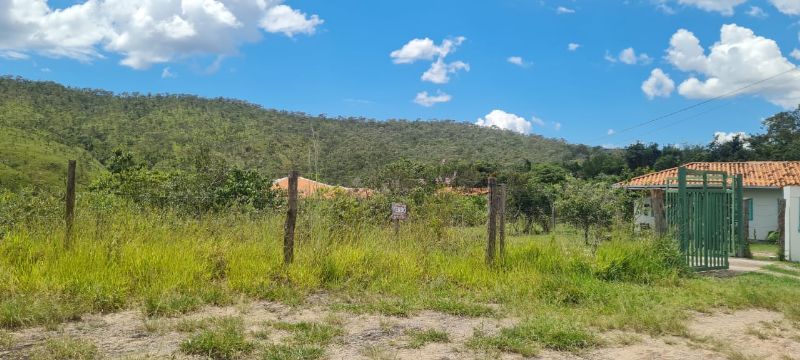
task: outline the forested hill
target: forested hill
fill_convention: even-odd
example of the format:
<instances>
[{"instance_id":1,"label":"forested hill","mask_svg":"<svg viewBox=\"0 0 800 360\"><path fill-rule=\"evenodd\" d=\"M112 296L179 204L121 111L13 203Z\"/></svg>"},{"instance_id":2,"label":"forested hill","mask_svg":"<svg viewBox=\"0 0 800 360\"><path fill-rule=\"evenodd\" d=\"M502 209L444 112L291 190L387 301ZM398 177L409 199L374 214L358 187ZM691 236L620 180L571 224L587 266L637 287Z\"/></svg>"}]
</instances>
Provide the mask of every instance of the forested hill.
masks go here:
<instances>
[{"instance_id":1,"label":"forested hill","mask_svg":"<svg viewBox=\"0 0 800 360\"><path fill-rule=\"evenodd\" d=\"M501 166L524 162L560 162L580 157L588 151L587 147L570 145L562 141L450 121L377 121L360 118L328 118L268 109L242 101L221 98L209 99L188 95L116 94L101 90L69 88L53 82L38 82L9 77L0 77L0 186L59 181L67 158L80 157L86 181L95 173L102 172L114 149L119 148L129 151L140 161L155 169L167 169L204 158L217 159L238 167L255 169L270 177L281 176L294 167L307 174L316 171L321 180L344 185L360 185L386 164L403 158L429 164L460 161L473 163L483 161Z\"/></svg>"}]
</instances>

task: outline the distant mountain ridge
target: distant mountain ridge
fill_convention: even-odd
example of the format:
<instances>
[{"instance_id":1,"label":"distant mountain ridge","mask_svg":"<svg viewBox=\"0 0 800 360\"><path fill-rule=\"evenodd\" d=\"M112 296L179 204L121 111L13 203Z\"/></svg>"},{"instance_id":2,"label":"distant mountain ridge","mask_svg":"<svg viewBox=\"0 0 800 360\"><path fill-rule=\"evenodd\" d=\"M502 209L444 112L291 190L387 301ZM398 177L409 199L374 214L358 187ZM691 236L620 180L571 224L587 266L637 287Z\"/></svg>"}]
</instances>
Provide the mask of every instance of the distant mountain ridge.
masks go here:
<instances>
[{"instance_id":1,"label":"distant mountain ridge","mask_svg":"<svg viewBox=\"0 0 800 360\"><path fill-rule=\"evenodd\" d=\"M0 186L55 182L61 177L46 172L63 173L61 162L70 157L81 156L91 174L101 173L114 148L128 149L153 168L168 168L179 163L191 152L211 152L238 166L256 169L270 176L281 177L292 167L308 174L313 172L328 183L355 186L386 164L403 158L431 164L447 161L487 162L508 165L524 162L561 162L580 158L593 149L535 135L527 135L452 121L412 121L398 120L378 121L361 118L332 118L269 109L239 100L219 98L210 99L189 95L170 95L116 94L103 90L70 88L53 82L32 81L8 76L0 79Z\"/></svg>"}]
</instances>

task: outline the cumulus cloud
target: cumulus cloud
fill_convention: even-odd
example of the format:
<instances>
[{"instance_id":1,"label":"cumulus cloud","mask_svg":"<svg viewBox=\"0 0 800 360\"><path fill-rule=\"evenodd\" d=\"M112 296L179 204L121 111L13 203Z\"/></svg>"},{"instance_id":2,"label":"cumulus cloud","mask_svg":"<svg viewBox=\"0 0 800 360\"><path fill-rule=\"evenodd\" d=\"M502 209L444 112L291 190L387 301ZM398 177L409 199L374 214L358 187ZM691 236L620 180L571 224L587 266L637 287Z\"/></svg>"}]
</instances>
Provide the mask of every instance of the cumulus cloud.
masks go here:
<instances>
[{"instance_id":1,"label":"cumulus cloud","mask_svg":"<svg viewBox=\"0 0 800 360\"><path fill-rule=\"evenodd\" d=\"M485 116L477 120L475 124L479 126L492 127L508 130L524 134L528 134L531 133L533 126L531 122L515 114L495 109Z\"/></svg>"},{"instance_id":2,"label":"cumulus cloud","mask_svg":"<svg viewBox=\"0 0 800 360\"><path fill-rule=\"evenodd\" d=\"M314 34L317 27L324 22L316 14L309 17L304 13L285 5L277 5L268 10L265 17L261 20L260 25L264 30L273 33L282 33L290 37L296 34Z\"/></svg>"},{"instance_id":3,"label":"cumulus cloud","mask_svg":"<svg viewBox=\"0 0 800 360\"><path fill-rule=\"evenodd\" d=\"M675 88L675 84L673 80L659 68L652 70L650 77L642 83L641 88L648 98L652 100L656 97L669 97Z\"/></svg>"},{"instance_id":4,"label":"cumulus cloud","mask_svg":"<svg viewBox=\"0 0 800 360\"><path fill-rule=\"evenodd\" d=\"M713 143L719 145L727 143L734 140L737 137L742 140L746 142L749 138L748 134L744 132L714 132L714 138ZM749 143L744 146L748 147Z\"/></svg>"},{"instance_id":5,"label":"cumulus cloud","mask_svg":"<svg viewBox=\"0 0 800 360\"><path fill-rule=\"evenodd\" d=\"M556 131L560 131L560 130L562 126L563 125L559 122L555 122L553 125L554 130Z\"/></svg>"},{"instance_id":6,"label":"cumulus cloud","mask_svg":"<svg viewBox=\"0 0 800 360\"><path fill-rule=\"evenodd\" d=\"M582 45L577 43L569 43L568 46L568 50L573 52L578 50Z\"/></svg>"},{"instance_id":7,"label":"cumulus cloud","mask_svg":"<svg viewBox=\"0 0 800 360\"><path fill-rule=\"evenodd\" d=\"M800 60L800 49L795 48L790 54L791 57L797 60Z\"/></svg>"},{"instance_id":8,"label":"cumulus cloud","mask_svg":"<svg viewBox=\"0 0 800 360\"><path fill-rule=\"evenodd\" d=\"M722 96L741 89L741 94L757 94L772 103L788 109L796 107L800 101L800 72L793 71L797 67L783 56L777 44L774 40L758 36L750 29L733 24L722 25L720 40L713 45L707 55L694 34L684 29L679 30L672 36L666 59L680 70L690 73L689 78L679 85L678 92L687 98L704 99ZM741 88L775 76L777 77L745 89Z\"/></svg>"},{"instance_id":9,"label":"cumulus cloud","mask_svg":"<svg viewBox=\"0 0 800 360\"><path fill-rule=\"evenodd\" d=\"M170 68L169 67L165 67L162 71L161 76L163 78L175 78L177 75L171 72Z\"/></svg>"},{"instance_id":10,"label":"cumulus cloud","mask_svg":"<svg viewBox=\"0 0 800 360\"><path fill-rule=\"evenodd\" d=\"M614 63L619 62L630 65L643 64L648 64L652 62L652 58L648 55L644 53L637 54L635 50L631 47L622 50L616 57L607 51L605 55L605 59L610 62Z\"/></svg>"},{"instance_id":11,"label":"cumulus cloud","mask_svg":"<svg viewBox=\"0 0 800 360\"><path fill-rule=\"evenodd\" d=\"M607 131L607 135L614 135L616 133L614 129L608 129Z\"/></svg>"},{"instance_id":12,"label":"cumulus cloud","mask_svg":"<svg viewBox=\"0 0 800 360\"><path fill-rule=\"evenodd\" d=\"M768 17L768 14L761 8L757 6L751 6L749 11L748 9L747 14L748 15L757 18L764 18Z\"/></svg>"},{"instance_id":13,"label":"cumulus cloud","mask_svg":"<svg viewBox=\"0 0 800 360\"><path fill-rule=\"evenodd\" d=\"M465 37L456 37L455 39L444 39L441 45L436 45L430 38L418 39L413 39L397 50L391 51L390 56L395 64L410 64L419 61L429 61L437 59L431 63L430 68L423 73L421 77L422 81L427 81L438 84L443 84L449 82L450 78L449 74L454 74L460 70L469 71L469 64L461 61L456 61L449 63L445 62L445 58L454 51L465 41Z\"/></svg>"},{"instance_id":14,"label":"cumulus cloud","mask_svg":"<svg viewBox=\"0 0 800 360\"><path fill-rule=\"evenodd\" d=\"M417 94L414 100L414 102L422 106L431 107L436 104L448 102L453 98L448 94L438 91L436 95L429 95L427 91L422 91Z\"/></svg>"},{"instance_id":15,"label":"cumulus cloud","mask_svg":"<svg viewBox=\"0 0 800 360\"><path fill-rule=\"evenodd\" d=\"M717 12L726 16L730 16L734 14L734 8L746 2L748 0L678 0L678 3L699 8L706 11Z\"/></svg>"},{"instance_id":16,"label":"cumulus cloud","mask_svg":"<svg viewBox=\"0 0 800 360\"><path fill-rule=\"evenodd\" d=\"M312 34L323 21L316 15L309 16L284 4L279 0L91 0L59 9L50 8L45 0L9 1L0 1L0 52L21 54L36 53L53 57L64 57L85 61L103 58L105 51L122 55L122 64L137 69L143 69L158 63L165 63L193 55L233 55L243 43L259 41L263 32L280 33L290 37L300 33Z\"/></svg>"},{"instance_id":17,"label":"cumulus cloud","mask_svg":"<svg viewBox=\"0 0 800 360\"><path fill-rule=\"evenodd\" d=\"M774 6L781 12L788 15L800 15L800 1L796 0L770 0L770 3Z\"/></svg>"},{"instance_id":18,"label":"cumulus cloud","mask_svg":"<svg viewBox=\"0 0 800 360\"><path fill-rule=\"evenodd\" d=\"M524 60L522 57L518 56L512 56L507 58L507 61L512 64L522 67L527 67L531 65L531 63Z\"/></svg>"},{"instance_id":19,"label":"cumulus cloud","mask_svg":"<svg viewBox=\"0 0 800 360\"><path fill-rule=\"evenodd\" d=\"M574 9L568 8L563 6L559 6L558 8L557 6L556 13L559 14L572 14L576 12Z\"/></svg>"}]
</instances>

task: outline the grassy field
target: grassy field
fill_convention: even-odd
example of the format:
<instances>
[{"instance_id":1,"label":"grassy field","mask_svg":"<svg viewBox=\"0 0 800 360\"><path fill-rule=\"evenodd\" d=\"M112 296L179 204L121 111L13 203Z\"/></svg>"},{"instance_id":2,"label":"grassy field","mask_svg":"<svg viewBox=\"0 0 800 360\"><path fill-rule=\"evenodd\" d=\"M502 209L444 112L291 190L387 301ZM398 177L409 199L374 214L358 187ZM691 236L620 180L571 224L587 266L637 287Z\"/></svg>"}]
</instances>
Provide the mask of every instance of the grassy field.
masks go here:
<instances>
[{"instance_id":1,"label":"grassy field","mask_svg":"<svg viewBox=\"0 0 800 360\"><path fill-rule=\"evenodd\" d=\"M537 348L572 351L599 345L598 334L613 329L656 335L680 335L686 332L686 320L692 311L759 308L781 312L794 322L800 320L800 288L796 280L755 274L726 278L694 276L683 268L672 244L619 230L595 249L584 246L580 235L565 227L550 235L510 236L505 256L491 267L484 263L484 230L480 228L448 228L441 232L424 223L406 223L397 238L389 226L361 225L344 228L307 214L300 217L295 262L287 267L282 264L282 217L274 215L254 216L229 215L187 219L165 212L122 210L80 211L72 244L65 250L62 227L56 220L20 224L0 242L0 328L16 329L38 325L51 326L89 314L138 309L150 319L192 312L205 304L226 305L245 299L265 299L300 307L311 295L326 294L331 309L355 313L375 313L404 317L426 309L459 316L515 317L521 322L495 335L475 336L469 346L530 354ZM210 334L183 345L187 353L203 352L209 341L237 341L234 324L220 325L219 334ZM432 333L411 333L418 343L447 340L444 335Z\"/></svg>"}]
</instances>

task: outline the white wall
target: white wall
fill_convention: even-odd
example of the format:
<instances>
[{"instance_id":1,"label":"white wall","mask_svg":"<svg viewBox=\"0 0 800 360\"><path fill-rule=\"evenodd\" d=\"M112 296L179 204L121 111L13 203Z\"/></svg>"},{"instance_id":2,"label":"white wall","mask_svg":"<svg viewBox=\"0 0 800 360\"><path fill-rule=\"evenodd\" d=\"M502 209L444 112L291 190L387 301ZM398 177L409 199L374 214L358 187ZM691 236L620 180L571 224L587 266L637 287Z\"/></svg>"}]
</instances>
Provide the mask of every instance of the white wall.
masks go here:
<instances>
[{"instance_id":1,"label":"white wall","mask_svg":"<svg viewBox=\"0 0 800 360\"><path fill-rule=\"evenodd\" d=\"M769 232L778 230L778 199L783 198L783 193L781 189L749 189L745 188L743 192L743 197L752 199L753 203L753 220L749 222L749 229L748 238L752 240L766 240Z\"/></svg>"},{"instance_id":2,"label":"white wall","mask_svg":"<svg viewBox=\"0 0 800 360\"><path fill-rule=\"evenodd\" d=\"M786 200L785 225L785 255L787 260L791 261L800 262L800 186L784 187L784 197Z\"/></svg>"}]
</instances>

